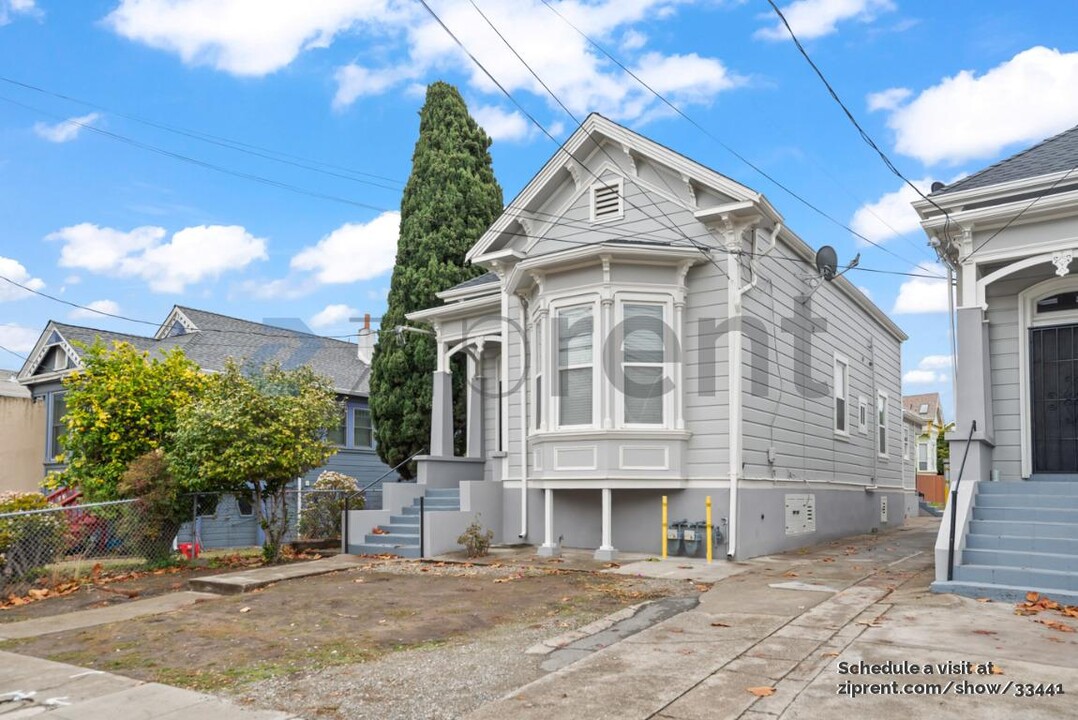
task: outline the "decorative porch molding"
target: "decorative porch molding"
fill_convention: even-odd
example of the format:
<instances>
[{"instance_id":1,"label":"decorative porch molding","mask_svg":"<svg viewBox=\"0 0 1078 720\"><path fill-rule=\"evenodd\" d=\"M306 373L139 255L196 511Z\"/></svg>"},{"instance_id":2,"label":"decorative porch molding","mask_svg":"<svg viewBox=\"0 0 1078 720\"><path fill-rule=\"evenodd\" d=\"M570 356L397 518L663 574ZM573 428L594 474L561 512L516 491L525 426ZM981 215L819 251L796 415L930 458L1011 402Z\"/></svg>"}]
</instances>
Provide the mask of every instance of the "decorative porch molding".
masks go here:
<instances>
[{"instance_id":1,"label":"decorative porch molding","mask_svg":"<svg viewBox=\"0 0 1078 720\"><path fill-rule=\"evenodd\" d=\"M1072 247L1021 259L989 274L977 281L976 286L976 304L987 311L986 294L988 286L1004 278L1023 270L1037 265L1051 263L1056 266L1056 274L1062 277L1069 273L1069 266L1078 247ZM966 267L975 267L975 265L967 265Z\"/></svg>"}]
</instances>

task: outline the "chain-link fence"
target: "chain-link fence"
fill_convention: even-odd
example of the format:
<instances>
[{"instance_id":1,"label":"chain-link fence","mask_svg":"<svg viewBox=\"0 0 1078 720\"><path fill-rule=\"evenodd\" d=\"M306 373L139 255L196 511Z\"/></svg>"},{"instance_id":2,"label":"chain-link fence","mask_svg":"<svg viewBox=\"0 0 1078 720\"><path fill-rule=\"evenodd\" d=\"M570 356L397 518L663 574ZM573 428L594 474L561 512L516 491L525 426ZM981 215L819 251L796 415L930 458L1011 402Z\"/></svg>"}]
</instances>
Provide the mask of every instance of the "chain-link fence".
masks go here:
<instances>
[{"instance_id":1,"label":"chain-link fence","mask_svg":"<svg viewBox=\"0 0 1078 720\"><path fill-rule=\"evenodd\" d=\"M126 500L0 514L0 596L18 593L42 578L75 575L83 568L104 560L130 559L140 564L166 561L172 557L177 528L152 520L136 500Z\"/></svg>"},{"instance_id":2,"label":"chain-link fence","mask_svg":"<svg viewBox=\"0 0 1078 720\"><path fill-rule=\"evenodd\" d=\"M206 550L253 548L262 545L266 536L258 518L275 518L286 525L283 542L308 541L335 548L340 540L342 511L380 505L380 493L339 490L288 490L279 502L265 501L259 514L252 498L241 493L202 493L189 496L190 510L186 520L179 523L165 521L147 512L137 499L56 507L0 514L0 598L22 593L39 580L59 580L86 572L99 562L136 567L173 561L182 556L192 560Z\"/></svg>"}]
</instances>

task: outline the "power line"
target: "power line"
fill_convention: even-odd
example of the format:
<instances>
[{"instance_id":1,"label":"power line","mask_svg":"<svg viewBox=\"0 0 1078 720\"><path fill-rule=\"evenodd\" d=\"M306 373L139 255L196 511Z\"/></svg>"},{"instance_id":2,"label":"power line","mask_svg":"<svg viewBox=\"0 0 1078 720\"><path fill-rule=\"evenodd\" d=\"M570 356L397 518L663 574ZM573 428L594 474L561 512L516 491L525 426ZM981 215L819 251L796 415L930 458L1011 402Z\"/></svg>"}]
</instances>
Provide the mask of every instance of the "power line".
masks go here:
<instances>
[{"instance_id":1,"label":"power line","mask_svg":"<svg viewBox=\"0 0 1078 720\"><path fill-rule=\"evenodd\" d=\"M581 30L546 0L541 0L544 5L584 39L668 107L737 159L766 179L811 210L865 242L906 262L916 265L913 261L901 256L882 245L870 239L823 210L783 183L708 130L653 87L604 47ZM883 219L870 209L871 213L897 235L901 235Z\"/></svg>"},{"instance_id":2,"label":"power line","mask_svg":"<svg viewBox=\"0 0 1078 720\"><path fill-rule=\"evenodd\" d=\"M4 276L0 275L0 280L4 281L27 292L73 308L132 323L151 326L160 328L162 323L127 316L109 312L63 299L35 289ZM250 330L227 330L216 328L199 329L199 332L211 332L277 338L296 338L305 334L296 332L261 332ZM336 340L356 336L356 332L350 334L334 336L310 335L312 337Z\"/></svg>"},{"instance_id":3,"label":"power line","mask_svg":"<svg viewBox=\"0 0 1078 720\"><path fill-rule=\"evenodd\" d=\"M819 67L813 60L793 30L785 16L774 0L766 0L778 16L800 53L824 85L830 95L856 129L863 140L881 159L889 170L926 201L930 203L947 218L947 223L952 222L949 214L904 175L862 126L840 97Z\"/></svg>"},{"instance_id":4,"label":"power line","mask_svg":"<svg viewBox=\"0 0 1078 720\"><path fill-rule=\"evenodd\" d=\"M321 199L380 212L390 212L387 208L303 188L298 186L216 164L169 150L75 120L66 118L30 105L1 95L0 100L54 119L75 125L83 129L134 147L221 173L310 197Z\"/></svg>"},{"instance_id":5,"label":"power line","mask_svg":"<svg viewBox=\"0 0 1078 720\"><path fill-rule=\"evenodd\" d=\"M0 349L25 361L28 358L22 354L8 348L0 344Z\"/></svg>"},{"instance_id":6,"label":"power line","mask_svg":"<svg viewBox=\"0 0 1078 720\"><path fill-rule=\"evenodd\" d=\"M559 143L553 136L493 75L469 50L434 11L425 0L418 0L434 19L453 40L514 105L553 142L559 145L559 151L571 156L565 149L565 143ZM533 76L577 125L578 129L583 126L538 75L520 55L476 5L472 1L472 6ZM693 246L698 244L679 228L664 210L656 204L656 209L672 224L675 231L680 232ZM697 246L698 250L711 262L722 275L726 276L725 270L704 250ZM637 206L622 193L622 201L639 210ZM599 176L589 168L582 165L596 180L600 180ZM595 144L613 162L606 150L599 144ZM653 216L648 216L656 220Z\"/></svg>"},{"instance_id":7,"label":"power line","mask_svg":"<svg viewBox=\"0 0 1078 720\"><path fill-rule=\"evenodd\" d=\"M1062 182L1078 169L1078 166L1072 168L1059 178L1048 188L1038 195L1029 203L1025 206L1004 225L983 241L965 258L968 259L999 235L1006 230L1044 197L1048 195Z\"/></svg>"},{"instance_id":8,"label":"power line","mask_svg":"<svg viewBox=\"0 0 1078 720\"><path fill-rule=\"evenodd\" d=\"M400 181L379 175L351 169L287 153L200 131L187 129L138 116L114 110L99 104L60 93L35 85L0 75L0 81L18 87L104 112L154 128L258 157L320 173L389 190L400 191L401 187L389 187L374 180L391 183L397 186L404 185Z\"/></svg>"}]
</instances>

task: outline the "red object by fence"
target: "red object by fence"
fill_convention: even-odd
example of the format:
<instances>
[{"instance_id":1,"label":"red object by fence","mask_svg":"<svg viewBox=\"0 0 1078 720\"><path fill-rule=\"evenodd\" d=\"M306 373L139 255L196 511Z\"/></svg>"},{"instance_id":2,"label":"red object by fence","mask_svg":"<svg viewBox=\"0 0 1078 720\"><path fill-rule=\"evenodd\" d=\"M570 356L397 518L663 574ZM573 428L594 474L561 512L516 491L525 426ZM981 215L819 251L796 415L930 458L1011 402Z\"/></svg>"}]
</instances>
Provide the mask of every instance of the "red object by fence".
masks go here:
<instances>
[{"instance_id":1,"label":"red object by fence","mask_svg":"<svg viewBox=\"0 0 1078 720\"><path fill-rule=\"evenodd\" d=\"M197 543L185 542L178 544L178 549L185 558L189 560L196 559L199 555L201 551L201 546Z\"/></svg>"}]
</instances>

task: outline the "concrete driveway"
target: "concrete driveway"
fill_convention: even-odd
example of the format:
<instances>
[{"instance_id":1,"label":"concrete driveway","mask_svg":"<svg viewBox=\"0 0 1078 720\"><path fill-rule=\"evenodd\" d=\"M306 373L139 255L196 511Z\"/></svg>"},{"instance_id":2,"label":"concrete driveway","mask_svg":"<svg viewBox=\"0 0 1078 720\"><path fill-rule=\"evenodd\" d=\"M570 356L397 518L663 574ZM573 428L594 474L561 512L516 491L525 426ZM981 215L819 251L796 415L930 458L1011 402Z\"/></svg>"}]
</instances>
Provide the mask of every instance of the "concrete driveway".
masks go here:
<instances>
[{"instance_id":1,"label":"concrete driveway","mask_svg":"<svg viewBox=\"0 0 1078 720\"><path fill-rule=\"evenodd\" d=\"M937 519L919 517L902 529L738 564L745 570L719 580L696 607L556 671L469 716L478 719L667 718L673 720L739 718L759 720L778 718L835 720L844 716L882 718L1075 718L1075 700L1060 692L1078 694L1078 634L1062 631L1037 620L1077 627L1078 623L1055 612L1016 617L1013 606L929 593ZM620 567L618 572L653 572L654 562Z\"/></svg>"}]
</instances>

